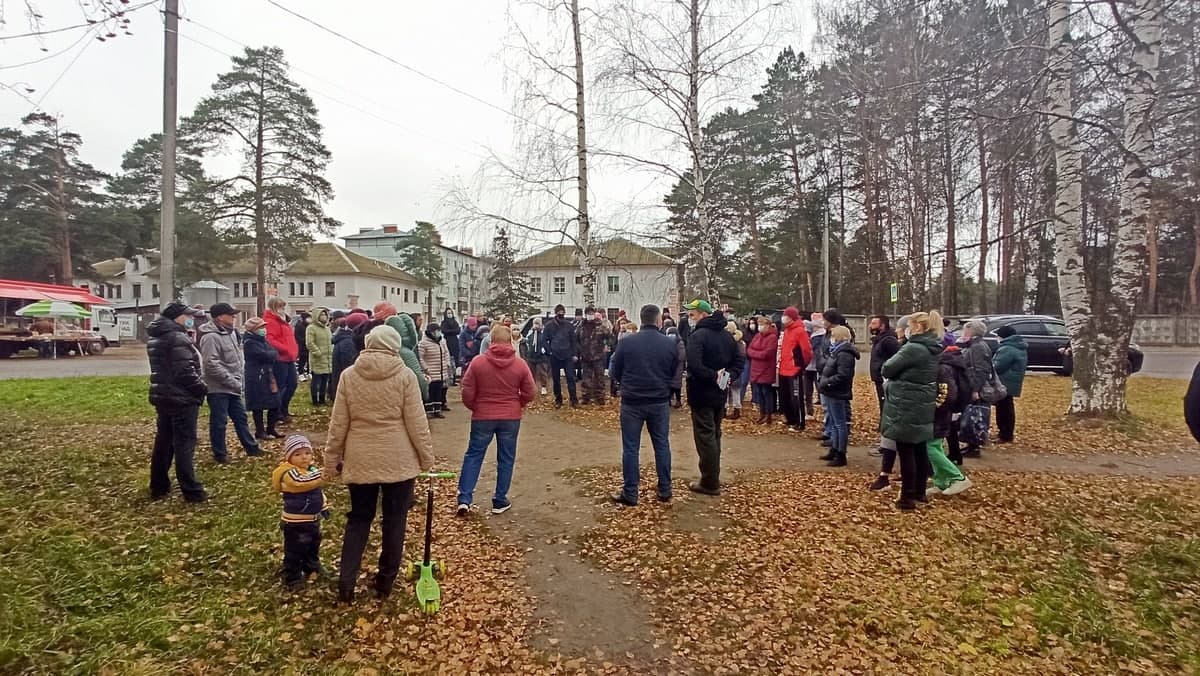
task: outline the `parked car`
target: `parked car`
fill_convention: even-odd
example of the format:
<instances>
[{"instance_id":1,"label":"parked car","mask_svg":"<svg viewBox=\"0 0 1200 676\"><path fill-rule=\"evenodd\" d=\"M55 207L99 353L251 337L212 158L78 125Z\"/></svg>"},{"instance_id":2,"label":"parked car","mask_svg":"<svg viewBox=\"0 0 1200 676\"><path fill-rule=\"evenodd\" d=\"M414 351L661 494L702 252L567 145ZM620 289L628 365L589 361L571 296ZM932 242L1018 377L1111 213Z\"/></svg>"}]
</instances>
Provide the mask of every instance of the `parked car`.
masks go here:
<instances>
[{"instance_id":1,"label":"parked car","mask_svg":"<svg viewBox=\"0 0 1200 676\"><path fill-rule=\"evenodd\" d=\"M1028 371L1052 371L1061 375L1071 375L1071 362L1069 358L1065 359L1061 349L1069 347L1069 335L1063 319L1044 315L990 315L973 317L965 321L980 320L987 325L989 333L984 339L995 352L1000 341L994 332L1002 326L1010 326L1025 339L1028 345ZM1144 354L1136 344L1131 343L1128 352L1130 374L1140 371L1144 361ZM956 331L962 330L960 325Z\"/></svg>"}]
</instances>

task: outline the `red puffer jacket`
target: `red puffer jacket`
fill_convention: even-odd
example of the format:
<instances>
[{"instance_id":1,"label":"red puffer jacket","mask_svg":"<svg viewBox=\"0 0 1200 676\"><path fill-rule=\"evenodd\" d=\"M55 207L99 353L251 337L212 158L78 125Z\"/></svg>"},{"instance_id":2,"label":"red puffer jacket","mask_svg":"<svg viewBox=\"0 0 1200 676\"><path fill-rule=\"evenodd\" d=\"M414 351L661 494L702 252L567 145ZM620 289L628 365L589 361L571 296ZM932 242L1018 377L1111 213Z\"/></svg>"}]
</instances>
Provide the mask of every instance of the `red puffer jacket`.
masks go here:
<instances>
[{"instance_id":1,"label":"red puffer jacket","mask_svg":"<svg viewBox=\"0 0 1200 676\"><path fill-rule=\"evenodd\" d=\"M535 395L535 386L531 371L525 361L518 358L511 344L498 343L490 345L488 350L481 356L472 360L462 380L462 398L465 406L473 412L472 420L520 420L525 406L531 402Z\"/></svg>"},{"instance_id":2,"label":"red puffer jacket","mask_svg":"<svg viewBox=\"0 0 1200 676\"><path fill-rule=\"evenodd\" d=\"M272 311L267 310L264 314L267 330L267 342L278 351L278 362L297 362L299 351L294 330L284 318Z\"/></svg>"},{"instance_id":3,"label":"red puffer jacket","mask_svg":"<svg viewBox=\"0 0 1200 676\"><path fill-rule=\"evenodd\" d=\"M747 348L747 353L750 363L750 379L753 384L774 384L776 380L776 358L778 347L778 333L773 327L765 332L758 332Z\"/></svg>"},{"instance_id":4,"label":"red puffer jacket","mask_svg":"<svg viewBox=\"0 0 1200 676\"><path fill-rule=\"evenodd\" d=\"M796 321L784 329L781 348L779 372L781 376L793 377L800 373L813 358L811 342L802 322ZM802 363L797 363L794 352L797 348L801 351Z\"/></svg>"}]
</instances>

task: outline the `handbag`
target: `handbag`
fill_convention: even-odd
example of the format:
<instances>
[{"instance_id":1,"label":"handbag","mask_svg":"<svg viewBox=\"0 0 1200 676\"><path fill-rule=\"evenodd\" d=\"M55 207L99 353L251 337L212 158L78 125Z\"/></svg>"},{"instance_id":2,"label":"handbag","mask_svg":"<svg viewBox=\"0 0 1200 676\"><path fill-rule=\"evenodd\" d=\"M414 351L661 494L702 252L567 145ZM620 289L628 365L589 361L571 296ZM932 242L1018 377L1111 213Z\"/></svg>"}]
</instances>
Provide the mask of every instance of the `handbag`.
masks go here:
<instances>
[{"instance_id":1,"label":"handbag","mask_svg":"<svg viewBox=\"0 0 1200 676\"><path fill-rule=\"evenodd\" d=\"M991 406L986 404L974 403L968 405L962 414L959 423L959 439L968 446L975 447L986 445L990 429L990 420Z\"/></svg>"},{"instance_id":2,"label":"handbag","mask_svg":"<svg viewBox=\"0 0 1200 676\"><path fill-rule=\"evenodd\" d=\"M980 392L980 398L989 404L995 404L1007 398L1008 394L1007 389L993 369L988 380L983 386Z\"/></svg>"}]
</instances>

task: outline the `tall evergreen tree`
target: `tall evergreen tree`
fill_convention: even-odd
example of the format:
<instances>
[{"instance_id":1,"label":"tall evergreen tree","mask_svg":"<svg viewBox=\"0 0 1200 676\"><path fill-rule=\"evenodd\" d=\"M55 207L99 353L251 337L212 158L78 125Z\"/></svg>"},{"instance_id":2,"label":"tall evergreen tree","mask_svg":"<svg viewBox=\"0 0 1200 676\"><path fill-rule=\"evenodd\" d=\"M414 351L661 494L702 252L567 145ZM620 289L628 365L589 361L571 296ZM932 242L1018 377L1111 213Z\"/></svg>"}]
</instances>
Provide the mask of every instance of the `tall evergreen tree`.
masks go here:
<instances>
[{"instance_id":1,"label":"tall evergreen tree","mask_svg":"<svg viewBox=\"0 0 1200 676\"><path fill-rule=\"evenodd\" d=\"M492 243L492 256L494 260L490 275L491 293L489 301L485 305L487 312L493 316L508 315L515 319L537 312L538 297L529 291L529 279L515 267L516 254L505 228L500 228Z\"/></svg>"},{"instance_id":2,"label":"tall evergreen tree","mask_svg":"<svg viewBox=\"0 0 1200 676\"><path fill-rule=\"evenodd\" d=\"M314 233L331 235L339 224L325 213L323 205L333 198L333 189L324 176L331 156L322 139L322 127L317 118L317 109L305 90L291 79L283 52L279 47L247 48L242 56L234 57L232 71L219 75L210 95L200 101L191 117L184 121L182 137L201 151L228 149L241 158L241 170L235 175L211 182L212 220L228 228L251 232L254 244L259 312L263 312L269 283L268 266L289 259L311 241Z\"/></svg>"},{"instance_id":3,"label":"tall evergreen tree","mask_svg":"<svg viewBox=\"0 0 1200 676\"><path fill-rule=\"evenodd\" d=\"M418 220L413 230L396 244L400 266L406 272L416 278L427 294L427 316L432 317L433 307L432 290L442 282L444 271L444 262L440 250L440 236L432 223Z\"/></svg>"}]
</instances>

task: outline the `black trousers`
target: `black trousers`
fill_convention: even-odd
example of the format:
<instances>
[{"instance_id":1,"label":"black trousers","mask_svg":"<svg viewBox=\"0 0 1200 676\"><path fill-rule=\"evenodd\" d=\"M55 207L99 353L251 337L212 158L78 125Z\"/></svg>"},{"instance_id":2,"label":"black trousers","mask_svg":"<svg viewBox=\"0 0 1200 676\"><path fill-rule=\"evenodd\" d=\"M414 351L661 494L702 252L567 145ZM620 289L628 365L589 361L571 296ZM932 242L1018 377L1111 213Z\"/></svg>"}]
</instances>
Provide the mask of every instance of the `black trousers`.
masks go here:
<instances>
[{"instance_id":1,"label":"black trousers","mask_svg":"<svg viewBox=\"0 0 1200 676\"><path fill-rule=\"evenodd\" d=\"M803 380L803 399L805 412L809 416L814 415L814 397L815 397L818 375L816 371L809 371L807 370L802 372Z\"/></svg>"},{"instance_id":2,"label":"black trousers","mask_svg":"<svg viewBox=\"0 0 1200 676\"><path fill-rule=\"evenodd\" d=\"M553 385L553 391L556 404L561 404L563 400L561 384L561 376L560 371L565 373L570 400L572 404L576 404L578 401L576 386L576 367L572 359L560 359L552 356L551 361L551 366Z\"/></svg>"},{"instance_id":3,"label":"black trousers","mask_svg":"<svg viewBox=\"0 0 1200 676\"><path fill-rule=\"evenodd\" d=\"M254 423L256 436L262 436L266 431L274 432L280 417L279 409L266 410L266 423L264 427L264 410L255 410L251 412Z\"/></svg>"},{"instance_id":4,"label":"black trousers","mask_svg":"<svg viewBox=\"0 0 1200 676\"><path fill-rule=\"evenodd\" d=\"M947 455L950 460L957 465L962 466L963 460L959 438L959 432L961 419L951 423L946 439L947 451Z\"/></svg>"},{"instance_id":5,"label":"black trousers","mask_svg":"<svg viewBox=\"0 0 1200 676\"><path fill-rule=\"evenodd\" d=\"M197 425L199 404L180 408L156 408L157 418L157 427L150 468L150 492L153 499L165 496L171 491L171 482L168 472L173 463L175 466L175 474L184 498L190 501L198 501L205 497L204 486L196 479L194 467L194 453L197 441Z\"/></svg>"},{"instance_id":6,"label":"black trousers","mask_svg":"<svg viewBox=\"0 0 1200 676\"><path fill-rule=\"evenodd\" d=\"M378 503L382 494L382 542L375 588L389 592L399 571L403 554L408 508L412 500L414 479L402 482L383 484L348 484L351 508L347 515L347 520L341 555L339 575L339 590L352 591L356 583Z\"/></svg>"},{"instance_id":7,"label":"black trousers","mask_svg":"<svg viewBox=\"0 0 1200 676\"><path fill-rule=\"evenodd\" d=\"M699 457L700 483L702 487L712 490L719 490L720 486L721 425L725 414L724 406L710 407L691 405L694 440Z\"/></svg>"},{"instance_id":8,"label":"black trousers","mask_svg":"<svg viewBox=\"0 0 1200 676\"><path fill-rule=\"evenodd\" d=\"M928 478L929 462L925 442L917 443L908 443L896 441L896 446L900 464L902 484L901 493L901 499L923 500L925 495L926 482Z\"/></svg>"},{"instance_id":9,"label":"black trousers","mask_svg":"<svg viewBox=\"0 0 1200 676\"><path fill-rule=\"evenodd\" d=\"M435 411L440 411L446 403L446 382L442 380L429 381L429 403L428 410Z\"/></svg>"},{"instance_id":10,"label":"black trousers","mask_svg":"<svg viewBox=\"0 0 1200 676\"><path fill-rule=\"evenodd\" d=\"M1015 425L1015 402L1013 396L1008 396L995 404L996 412L996 421L998 429L998 439L1003 442L1010 442L1014 439Z\"/></svg>"},{"instance_id":11,"label":"black trousers","mask_svg":"<svg viewBox=\"0 0 1200 676\"><path fill-rule=\"evenodd\" d=\"M322 374L312 373L310 383L310 393L313 405L317 405L324 404L328 399L331 400L330 389L331 374L326 373Z\"/></svg>"},{"instance_id":12,"label":"black trousers","mask_svg":"<svg viewBox=\"0 0 1200 676\"><path fill-rule=\"evenodd\" d=\"M799 375L789 377L780 375L780 386L779 384L781 409L786 422L789 426L798 426L804 429L805 423L805 411L802 403L799 389L801 376Z\"/></svg>"},{"instance_id":13,"label":"black trousers","mask_svg":"<svg viewBox=\"0 0 1200 676\"><path fill-rule=\"evenodd\" d=\"M319 555L321 536L319 521L301 523L280 523L283 534L283 573L285 583L293 583L303 580L308 573L315 573L321 570Z\"/></svg>"}]
</instances>

